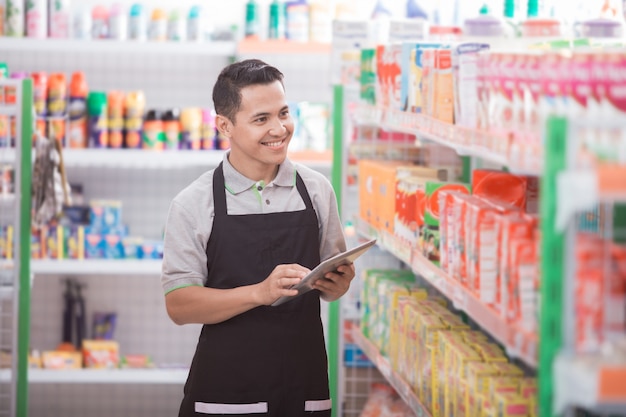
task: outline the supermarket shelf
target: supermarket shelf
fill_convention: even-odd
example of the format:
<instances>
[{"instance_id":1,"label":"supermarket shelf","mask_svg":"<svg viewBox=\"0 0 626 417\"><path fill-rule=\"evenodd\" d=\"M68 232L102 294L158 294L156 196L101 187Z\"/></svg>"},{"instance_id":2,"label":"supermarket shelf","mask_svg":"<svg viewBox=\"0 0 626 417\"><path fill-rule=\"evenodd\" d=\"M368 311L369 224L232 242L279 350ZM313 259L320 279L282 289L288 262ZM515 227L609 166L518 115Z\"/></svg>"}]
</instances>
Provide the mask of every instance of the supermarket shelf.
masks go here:
<instances>
[{"instance_id":1,"label":"supermarket shelf","mask_svg":"<svg viewBox=\"0 0 626 417\"><path fill-rule=\"evenodd\" d=\"M0 194L0 207L3 206L10 206L14 204L15 204L16 200L15 194Z\"/></svg>"},{"instance_id":2,"label":"supermarket shelf","mask_svg":"<svg viewBox=\"0 0 626 417\"><path fill-rule=\"evenodd\" d=\"M122 369L108 370L96 369L56 370L30 369L28 372L28 379L30 383L36 383L91 384L95 383L100 384L184 384L188 374L188 369ZM11 370L2 370L0 373L0 382L10 382Z\"/></svg>"},{"instance_id":3,"label":"supermarket shelf","mask_svg":"<svg viewBox=\"0 0 626 417\"><path fill-rule=\"evenodd\" d=\"M411 388L391 367L388 358L382 356L374 344L366 338L358 328L355 328L352 335L356 343L376 366L391 385L405 402L413 411L417 417L430 417L431 415L429 411L419 400Z\"/></svg>"},{"instance_id":4,"label":"supermarket shelf","mask_svg":"<svg viewBox=\"0 0 626 417\"><path fill-rule=\"evenodd\" d=\"M496 311L485 305L473 294L466 288L461 285L444 271L427 259L407 242L401 240L386 232L379 232L368 224L358 219L358 232L362 235L369 237L377 237L380 246L411 267L414 273L421 276L452 302L455 308L463 311L485 331L505 347L509 356L514 358L518 358L531 367L537 367L538 342L536 335L525 332L515 326L508 323L498 315Z\"/></svg>"},{"instance_id":5,"label":"supermarket shelf","mask_svg":"<svg viewBox=\"0 0 626 417\"><path fill-rule=\"evenodd\" d=\"M568 406L582 407L590 411L600 413L623 413L626 409L626 359L622 356L612 360L598 356L582 356L576 357L561 355L555 360L555 411L560 414Z\"/></svg>"},{"instance_id":6,"label":"supermarket shelf","mask_svg":"<svg viewBox=\"0 0 626 417\"><path fill-rule=\"evenodd\" d=\"M248 54L321 54L328 55L331 51L331 43L307 42L298 42L286 40L246 40L240 41L237 47L237 54L241 55Z\"/></svg>"},{"instance_id":7,"label":"supermarket shelf","mask_svg":"<svg viewBox=\"0 0 626 417\"><path fill-rule=\"evenodd\" d=\"M187 169L191 167L204 167L208 169L216 166L223 160L224 150L201 150L197 151L181 150L173 150L155 151L136 149L67 149L62 150L64 163L67 167L86 167L118 169L123 168L146 169ZM298 151L289 154L290 159L308 166L312 168L329 169L332 161L332 151ZM15 158L15 149L3 149L0 153L0 163L12 163Z\"/></svg>"},{"instance_id":8,"label":"supermarket shelf","mask_svg":"<svg viewBox=\"0 0 626 417\"><path fill-rule=\"evenodd\" d=\"M199 166L214 167L222 161L224 151L203 150L197 151L180 150L176 151L153 151L137 149L63 149L63 159L66 166L107 168L168 169L187 169L193 166Z\"/></svg>"},{"instance_id":9,"label":"supermarket shelf","mask_svg":"<svg viewBox=\"0 0 626 417\"><path fill-rule=\"evenodd\" d=\"M0 104L0 115L9 116L15 116L17 113L17 106L11 105L6 105L2 104L1 106Z\"/></svg>"},{"instance_id":10,"label":"supermarket shelf","mask_svg":"<svg viewBox=\"0 0 626 417\"><path fill-rule=\"evenodd\" d=\"M92 260L35 260L31 261L31 272L36 275L141 275L159 275L161 271L162 260L134 260L130 259L122 260L104 260L94 259Z\"/></svg>"},{"instance_id":11,"label":"supermarket shelf","mask_svg":"<svg viewBox=\"0 0 626 417\"><path fill-rule=\"evenodd\" d=\"M236 42L226 41L202 42L147 42L112 40L108 39L98 40L64 39L44 39L0 37L0 50L7 52L11 51L28 52L53 52L62 54L79 52L97 55L104 53L113 53L117 55L130 54L166 54L199 55L234 56L236 51Z\"/></svg>"},{"instance_id":12,"label":"supermarket shelf","mask_svg":"<svg viewBox=\"0 0 626 417\"><path fill-rule=\"evenodd\" d=\"M529 150L516 147L512 139L506 135L484 132L447 123L422 114L382 108L360 104L356 113L356 123L363 125L378 126L399 132L414 134L420 142L424 140L436 143L452 149L459 155L476 157L495 164L508 167L510 171L520 174L541 175L542 168L538 164L541 160L540 156L531 157L526 154ZM519 156L512 157L512 152Z\"/></svg>"}]
</instances>

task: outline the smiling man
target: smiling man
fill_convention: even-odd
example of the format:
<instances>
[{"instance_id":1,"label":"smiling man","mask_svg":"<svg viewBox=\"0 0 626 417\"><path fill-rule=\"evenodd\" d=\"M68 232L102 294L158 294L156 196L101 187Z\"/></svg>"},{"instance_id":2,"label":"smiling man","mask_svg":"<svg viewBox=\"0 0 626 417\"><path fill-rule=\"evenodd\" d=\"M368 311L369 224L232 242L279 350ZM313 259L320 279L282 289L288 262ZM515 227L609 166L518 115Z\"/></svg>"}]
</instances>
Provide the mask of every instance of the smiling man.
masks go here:
<instances>
[{"instance_id":1,"label":"smiling man","mask_svg":"<svg viewBox=\"0 0 626 417\"><path fill-rule=\"evenodd\" d=\"M297 291L290 289L321 261L344 251L346 246L334 192L326 177L312 169L291 162L286 154L295 126L286 101L282 72L260 60L246 60L229 65L221 71L213 90L217 129L230 141L231 147L218 167L205 173L177 195L171 203L166 226L162 279L167 311L176 324L198 323L203 324L185 388L179 416L229 415L234 416L262 415L286 417L331 415L326 351L320 312L320 297L331 302L346 293L355 274L353 265L345 265L316 283L314 290L274 308L270 305L281 296L295 296Z\"/></svg>"}]
</instances>

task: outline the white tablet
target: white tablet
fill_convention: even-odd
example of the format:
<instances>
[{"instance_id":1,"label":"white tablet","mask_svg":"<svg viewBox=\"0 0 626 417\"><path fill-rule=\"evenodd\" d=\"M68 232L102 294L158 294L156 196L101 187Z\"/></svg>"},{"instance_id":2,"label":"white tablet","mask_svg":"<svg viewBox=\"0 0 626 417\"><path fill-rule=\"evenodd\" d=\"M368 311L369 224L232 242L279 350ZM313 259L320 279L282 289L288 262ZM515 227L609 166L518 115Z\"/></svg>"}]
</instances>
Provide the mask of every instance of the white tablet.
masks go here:
<instances>
[{"instance_id":1,"label":"white tablet","mask_svg":"<svg viewBox=\"0 0 626 417\"><path fill-rule=\"evenodd\" d=\"M297 284L291 287L291 289L297 289L299 294L292 296L285 296L281 297L272 304L272 306L277 306L288 301L313 289L312 286L316 281L324 277L326 273L331 272L336 270L338 266L354 262L354 261L368 250L376 243L376 239L372 239L347 251L336 255L322 262L308 274Z\"/></svg>"}]
</instances>

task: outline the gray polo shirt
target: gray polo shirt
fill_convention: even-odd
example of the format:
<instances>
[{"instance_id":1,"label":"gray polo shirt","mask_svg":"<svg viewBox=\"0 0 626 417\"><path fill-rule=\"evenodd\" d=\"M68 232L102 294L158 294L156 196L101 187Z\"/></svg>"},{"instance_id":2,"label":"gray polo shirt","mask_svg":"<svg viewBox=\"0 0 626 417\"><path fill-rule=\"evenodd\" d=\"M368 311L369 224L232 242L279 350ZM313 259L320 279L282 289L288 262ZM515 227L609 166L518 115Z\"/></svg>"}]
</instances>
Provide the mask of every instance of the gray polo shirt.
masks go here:
<instances>
[{"instance_id":1,"label":"gray polo shirt","mask_svg":"<svg viewBox=\"0 0 626 417\"><path fill-rule=\"evenodd\" d=\"M320 246L320 259L324 260L346 250L345 238L339 216L336 197L328 179L320 173L300 164L295 164L287 159L280 166L276 178L269 184L252 181L241 174L230 164L226 153L223 159L223 169L225 181L228 214L236 215L269 213L301 210L306 207L296 187L296 170L304 181L318 218ZM171 203L165 228L164 247L161 281L165 293L187 286L204 286L208 276L206 246L211 233L214 216L213 193L213 169L202 175L177 195Z\"/></svg>"}]
</instances>

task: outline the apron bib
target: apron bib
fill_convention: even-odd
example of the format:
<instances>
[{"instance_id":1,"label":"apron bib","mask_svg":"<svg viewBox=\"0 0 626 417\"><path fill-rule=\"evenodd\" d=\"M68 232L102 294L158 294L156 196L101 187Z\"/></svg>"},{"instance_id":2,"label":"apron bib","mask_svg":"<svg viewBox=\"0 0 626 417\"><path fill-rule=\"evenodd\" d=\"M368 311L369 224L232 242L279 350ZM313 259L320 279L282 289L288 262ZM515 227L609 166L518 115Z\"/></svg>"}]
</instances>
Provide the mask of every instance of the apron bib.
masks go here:
<instances>
[{"instance_id":1,"label":"apron bib","mask_svg":"<svg viewBox=\"0 0 626 417\"><path fill-rule=\"evenodd\" d=\"M328 384L327 357L320 314L319 291L311 291L279 306L260 306L221 323L203 326L184 391L179 417L215 415L240 416L260 415L283 417L311 416L330 417L331 409ZM262 214L228 215L222 164L214 171L213 186L215 213L212 232L207 245L208 272L207 287L228 289L257 283L265 279L278 264L297 263L312 269L320 262L318 221L310 197L300 176L296 174L296 186L306 206L302 211Z\"/></svg>"}]
</instances>

